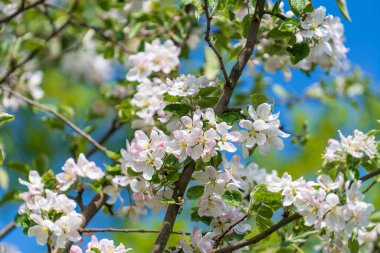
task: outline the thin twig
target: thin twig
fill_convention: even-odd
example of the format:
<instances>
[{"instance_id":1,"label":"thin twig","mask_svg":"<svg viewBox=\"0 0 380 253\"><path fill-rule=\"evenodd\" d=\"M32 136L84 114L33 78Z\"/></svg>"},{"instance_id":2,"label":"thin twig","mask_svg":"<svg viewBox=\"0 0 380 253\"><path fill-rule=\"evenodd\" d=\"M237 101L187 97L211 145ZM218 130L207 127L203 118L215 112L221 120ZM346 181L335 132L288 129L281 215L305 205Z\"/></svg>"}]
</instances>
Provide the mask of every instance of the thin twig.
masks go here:
<instances>
[{"instance_id":1,"label":"thin twig","mask_svg":"<svg viewBox=\"0 0 380 253\"><path fill-rule=\"evenodd\" d=\"M292 222L297 220L302 217L302 216L297 213L293 215L283 219L279 222L267 229L255 236L249 239L245 240L243 240L237 243L214 251L213 253L224 253L231 252L240 248L257 243L273 233L278 230ZM374 170L376 171L371 172L360 178L358 179L363 182L364 182L370 179L379 175L380 175L380 169Z\"/></svg>"},{"instance_id":2,"label":"thin twig","mask_svg":"<svg viewBox=\"0 0 380 253\"><path fill-rule=\"evenodd\" d=\"M291 216L283 219L279 222L267 229L255 236L249 239L245 240L243 240L235 244L213 251L215 253L229 253L246 246L254 244L259 242L278 230L292 222L297 220L301 218L302 216L298 214L295 214Z\"/></svg>"},{"instance_id":3,"label":"thin twig","mask_svg":"<svg viewBox=\"0 0 380 253\"><path fill-rule=\"evenodd\" d=\"M108 150L94 139L88 134L83 131L71 121L68 119L63 115L51 108L45 105L28 98L17 92L5 86L0 86L1 89L20 99L21 100L30 105L41 109L53 115L62 121L76 132L87 140L97 148L105 153L107 153Z\"/></svg>"},{"instance_id":4,"label":"thin twig","mask_svg":"<svg viewBox=\"0 0 380 253\"><path fill-rule=\"evenodd\" d=\"M274 16L283 20L286 20L287 18L286 16L280 13L273 14L275 13L268 11L264 11L264 15L265 14L269 15Z\"/></svg>"},{"instance_id":5,"label":"thin twig","mask_svg":"<svg viewBox=\"0 0 380 253\"><path fill-rule=\"evenodd\" d=\"M89 233L108 232L127 233L159 233L160 231L161 230L143 229L127 229L109 228L86 228L79 231L82 233ZM192 234L188 232L174 231L173 230L172 234L176 234L181 235L185 234L186 235L190 235Z\"/></svg>"},{"instance_id":6,"label":"thin twig","mask_svg":"<svg viewBox=\"0 0 380 253\"><path fill-rule=\"evenodd\" d=\"M19 8L13 13L8 16L4 17L5 18L0 19L0 24L6 23L7 22L11 20L20 14L38 5L43 3L46 0L39 0L27 6L26 6L23 4L21 4Z\"/></svg>"},{"instance_id":7,"label":"thin twig","mask_svg":"<svg viewBox=\"0 0 380 253\"><path fill-rule=\"evenodd\" d=\"M211 30L211 25L212 15L209 14L209 11L208 0L204 0L204 8L206 19L206 28L204 40L205 38L205 40L208 44L211 49L212 49L218 60L225 80L228 85L231 85L231 82L227 73L223 59L218 50L215 46L211 40L210 36Z\"/></svg>"},{"instance_id":8,"label":"thin twig","mask_svg":"<svg viewBox=\"0 0 380 253\"><path fill-rule=\"evenodd\" d=\"M0 232L0 240L13 230L16 226L15 222L11 221L13 222L11 222L4 227Z\"/></svg>"},{"instance_id":9,"label":"thin twig","mask_svg":"<svg viewBox=\"0 0 380 253\"><path fill-rule=\"evenodd\" d=\"M228 229L221 234L221 235L216 237L214 244L214 248L217 249L221 241L224 237L225 236L236 226L246 219L247 217L248 219L248 214L245 214L245 215L234 223L230 225Z\"/></svg>"}]
</instances>

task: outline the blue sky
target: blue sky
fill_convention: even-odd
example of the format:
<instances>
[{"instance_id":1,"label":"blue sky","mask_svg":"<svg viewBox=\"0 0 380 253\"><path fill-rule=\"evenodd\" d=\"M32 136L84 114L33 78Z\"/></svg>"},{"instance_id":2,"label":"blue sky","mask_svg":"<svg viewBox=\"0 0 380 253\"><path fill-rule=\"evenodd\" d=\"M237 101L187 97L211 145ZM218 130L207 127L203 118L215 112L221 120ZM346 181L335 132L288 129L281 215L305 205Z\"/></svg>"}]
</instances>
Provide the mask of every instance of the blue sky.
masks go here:
<instances>
[{"instance_id":1,"label":"blue sky","mask_svg":"<svg viewBox=\"0 0 380 253\"><path fill-rule=\"evenodd\" d=\"M343 21L345 28L346 45L350 50L348 54L349 60L355 65L360 66L365 73L372 77L373 85L378 89L380 81L380 49L379 45L380 35L380 1L360 0L362 1L348 0L348 4L352 22ZM23 252L45 252L45 247L40 247L36 245L34 238L29 238L23 234L19 228L6 237L2 242L16 245ZM306 77L301 73L295 73L294 77L287 87L296 91L301 89L319 79L318 75L314 74L311 79ZM0 228L4 227L8 222L12 220L16 211L16 206L8 205L1 209ZM326 5L328 13L335 15L340 15L334 0L323 1L313 1L315 6ZM118 221L104 216L103 220L98 219L92 226L99 226L97 227L117 225ZM281 77L273 81L284 83ZM278 77L282 75L275 75Z\"/></svg>"}]
</instances>

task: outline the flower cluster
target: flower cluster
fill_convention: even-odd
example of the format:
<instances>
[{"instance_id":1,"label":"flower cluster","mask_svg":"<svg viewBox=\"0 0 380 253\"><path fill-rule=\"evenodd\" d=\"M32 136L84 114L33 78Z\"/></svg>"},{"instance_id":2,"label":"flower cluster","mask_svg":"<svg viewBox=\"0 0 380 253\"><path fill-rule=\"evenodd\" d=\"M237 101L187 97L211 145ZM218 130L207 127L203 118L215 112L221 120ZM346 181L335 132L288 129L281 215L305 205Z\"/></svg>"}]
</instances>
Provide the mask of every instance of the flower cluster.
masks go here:
<instances>
[{"instance_id":1,"label":"flower cluster","mask_svg":"<svg viewBox=\"0 0 380 253\"><path fill-rule=\"evenodd\" d=\"M210 87L214 86L214 82L209 82L207 78L204 76L198 78L192 75L181 75L181 76L173 80L167 79L167 84L168 86L167 93L173 96L186 97L190 96L194 96L198 93L201 88Z\"/></svg>"},{"instance_id":2,"label":"flower cluster","mask_svg":"<svg viewBox=\"0 0 380 253\"><path fill-rule=\"evenodd\" d=\"M169 40L165 41L163 45L158 38L151 43L145 43L145 47L144 52L140 52L136 54L130 56L128 60L131 67L128 71L126 76L127 80L132 81L136 81L141 82L147 80L150 75L154 73L160 72L166 74L168 74L174 70L179 64L179 48L174 45L173 41Z\"/></svg>"},{"instance_id":3,"label":"flower cluster","mask_svg":"<svg viewBox=\"0 0 380 253\"><path fill-rule=\"evenodd\" d=\"M107 253L111 252L116 253L125 253L133 249L130 248L126 249L124 245L121 243L117 246L116 247L113 240L106 239L102 239L99 241L97 237L93 235L90 242L87 244L87 248L86 253ZM82 253L83 251L79 246L75 245L73 245L70 250L70 253Z\"/></svg>"},{"instance_id":4,"label":"flower cluster","mask_svg":"<svg viewBox=\"0 0 380 253\"><path fill-rule=\"evenodd\" d=\"M28 191L20 194L20 198L25 202L19 209L19 215L27 215L30 225L28 229L28 236L35 236L38 244L43 245L47 244L48 240L52 242L52 244L59 248L64 248L67 241L76 242L82 238L78 232L82 224L82 216L75 211L76 205L75 201L69 199L66 195L57 193L45 188L43 180L36 171L30 171L29 178L29 182L19 179L20 183L28 187Z\"/></svg>"},{"instance_id":5,"label":"flower cluster","mask_svg":"<svg viewBox=\"0 0 380 253\"><path fill-rule=\"evenodd\" d=\"M341 69L344 64L348 50L344 45L344 30L343 25L338 17L334 17L331 15L326 15L326 8L322 6L309 13L307 13L299 20L295 21L292 17L292 13L285 13L287 18L278 25L275 20L268 16L264 16L263 21L263 37L257 46L258 53L253 61L253 65L263 65L266 72L274 72L278 70L282 71L286 80L290 80L292 75L289 67L296 68L306 71L310 71L317 65L326 70L333 69ZM310 51L307 57L297 63L293 64L287 50L291 47L285 39L281 44L272 38L271 31L278 29L283 32L287 22L291 22L289 27L297 26L292 30L287 30L287 32L294 32L296 44L306 44Z\"/></svg>"},{"instance_id":6,"label":"flower cluster","mask_svg":"<svg viewBox=\"0 0 380 253\"><path fill-rule=\"evenodd\" d=\"M346 59L346 54L348 50L343 43L344 39L343 34L344 28L339 18L331 15L326 16L326 8L322 6L307 14L307 16L300 21L302 27L296 35L298 42L306 41L310 48L310 53L308 57L299 63L301 69L310 70L313 64L318 63L323 68L327 69L331 67L340 68L342 60Z\"/></svg>"},{"instance_id":7,"label":"flower cluster","mask_svg":"<svg viewBox=\"0 0 380 253\"><path fill-rule=\"evenodd\" d=\"M358 159L361 159L365 157L369 157L371 159L375 157L377 153L376 142L374 136L369 136L358 130L354 130L353 135L346 137L339 131L340 141L333 139L328 140L328 145L324 154L324 159L328 162L337 162L335 161L345 162L348 155Z\"/></svg>"},{"instance_id":8,"label":"flower cluster","mask_svg":"<svg viewBox=\"0 0 380 253\"><path fill-rule=\"evenodd\" d=\"M101 168L97 167L95 163L87 160L84 154L80 154L76 163L71 157L67 160L62 168L63 172L56 175L59 190L64 191L68 190L77 180L79 176L84 179L97 180L103 178L105 174Z\"/></svg>"},{"instance_id":9,"label":"flower cluster","mask_svg":"<svg viewBox=\"0 0 380 253\"><path fill-rule=\"evenodd\" d=\"M361 182L354 182L350 181L344 182L343 174L339 173L335 181L331 179L329 175L319 175L316 182L311 181L307 182L302 178L293 181L290 175L285 172L281 178L274 176L268 184L268 190L275 192L281 192L283 199L283 206L287 207L294 206L296 211L303 216L305 225L312 226L316 229L326 229L326 238L334 238L323 241L331 246L323 248L330 249L338 247L346 247L345 243L350 239L353 233L366 228L369 224L369 216L374 209L374 205L364 202L364 195L360 190ZM326 250L323 252L332 252Z\"/></svg>"}]
</instances>

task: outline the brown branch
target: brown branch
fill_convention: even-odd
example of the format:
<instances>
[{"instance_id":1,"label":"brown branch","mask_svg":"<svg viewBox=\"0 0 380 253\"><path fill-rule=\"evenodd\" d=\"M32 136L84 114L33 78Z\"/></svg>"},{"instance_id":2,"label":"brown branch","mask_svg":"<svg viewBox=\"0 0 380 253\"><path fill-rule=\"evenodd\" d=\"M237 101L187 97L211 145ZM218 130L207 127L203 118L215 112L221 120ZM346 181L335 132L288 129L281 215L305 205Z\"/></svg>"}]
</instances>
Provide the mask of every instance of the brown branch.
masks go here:
<instances>
[{"instance_id":1,"label":"brown branch","mask_svg":"<svg viewBox=\"0 0 380 253\"><path fill-rule=\"evenodd\" d=\"M171 233L177 216L179 211L180 205L176 204L172 204L168 206L166 214L159 234L155 242L152 252L157 253L162 253L164 250ZM192 175L195 169L195 162L193 161L186 166L180 176L179 180L176 182L172 197L176 202L180 199L182 199L189 183Z\"/></svg>"},{"instance_id":2,"label":"brown branch","mask_svg":"<svg viewBox=\"0 0 380 253\"><path fill-rule=\"evenodd\" d=\"M218 102L215 108L215 112L219 114L225 111L228 107L228 103L239 78L253 51L255 44L264 8L265 0L257 0L254 17L247 40L246 44L239 56L237 62L232 69L229 77L226 81L223 94L221 98ZM153 248L151 252L154 253L162 253L164 250L175 222L180 206L176 204L168 205L168 207L161 230ZM185 192L195 168L195 162L193 161L188 165L186 166L181 174L179 179L176 183L172 198L176 201L180 198L183 198ZM227 80L232 81L230 83Z\"/></svg>"},{"instance_id":3,"label":"brown branch","mask_svg":"<svg viewBox=\"0 0 380 253\"><path fill-rule=\"evenodd\" d=\"M215 249L218 248L219 245L221 241L224 237L225 236L236 226L240 223L244 221L247 217L248 219L248 214L245 214L245 215L234 223L230 225L228 229L221 234L222 235L217 236L214 242L214 247Z\"/></svg>"},{"instance_id":4,"label":"brown branch","mask_svg":"<svg viewBox=\"0 0 380 253\"><path fill-rule=\"evenodd\" d=\"M11 222L3 228L0 232L0 240L13 230L16 226L15 222L11 221L13 222Z\"/></svg>"},{"instance_id":5,"label":"brown branch","mask_svg":"<svg viewBox=\"0 0 380 253\"><path fill-rule=\"evenodd\" d=\"M206 19L206 30L204 39L208 44L210 48L211 48L218 59L226 84L229 86L231 85L231 82L227 73L227 71L225 67L223 59L218 50L215 46L211 40L210 36L211 28L211 24L212 16L210 16L208 2L208 0L204 0L204 8Z\"/></svg>"},{"instance_id":6,"label":"brown branch","mask_svg":"<svg viewBox=\"0 0 380 253\"><path fill-rule=\"evenodd\" d=\"M246 43L244 47L240 53L237 61L230 72L229 79L231 83L225 83L223 93L217 105L214 110L218 114L224 111L228 106L231 97L235 87L236 87L238 80L239 80L246 65L253 52L256 42L261 20L264 14L264 10L265 0L257 0L256 4L255 11L249 32Z\"/></svg>"},{"instance_id":7,"label":"brown branch","mask_svg":"<svg viewBox=\"0 0 380 253\"><path fill-rule=\"evenodd\" d=\"M24 96L17 92L5 86L0 86L0 90L1 89L20 99L26 103L32 106L34 106L43 110L53 115L62 121L76 132L83 137L97 148L105 153L107 153L107 149L99 143L88 134L83 131L71 121L61 114L53 109L43 104L37 102Z\"/></svg>"},{"instance_id":8,"label":"brown branch","mask_svg":"<svg viewBox=\"0 0 380 253\"><path fill-rule=\"evenodd\" d=\"M38 5L43 3L46 0L39 0L35 2L27 6L26 7L23 1L23 3L16 11L8 16L4 17L5 18L0 19L0 24L2 24L8 22L20 14Z\"/></svg>"},{"instance_id":9,"label":"brown branch","mask_svg":"<svg viewBox=\"0 0 380 253\"><path fill-rule=\"evenodd\" d=\"M143 229L127 229L109 228L85 228L87 229L83 229L79 232L84 233L88 233L107 232L128 233L159 233L160 231L161 230ZM185 234L186 235L191 235L191 233L187 232L173 231L172 234L176 234L181 235Z\"/></svg>"},{"instance_id":10,"label":"brown branch","mask_svg":"<svg viewBox=\"0 0 380 253\"><path fill-rule=\"evenodd\" d=\"M283 219L279 222L267 229L255 236L249 239L245 240L243 240L235 244L213 251L213 253L229 253L246 246L258 243L259 242L278 230L292 222L297 220L301 218L302 216L298 214L295 214L291 216Z\"/></svg>"},{"instance_id":11,"label":"brown branch","mask_svg":"<svg viewBox=\"0 0 380 253\"><path fill-rule=\"evenodd\" d=\"M264 14L270 15L278 18L284 20L288 19L287 18L286 16L280 13L278 13L274 14L273 12L269 11L264 11Z\"/></svg>"}]
</instances>

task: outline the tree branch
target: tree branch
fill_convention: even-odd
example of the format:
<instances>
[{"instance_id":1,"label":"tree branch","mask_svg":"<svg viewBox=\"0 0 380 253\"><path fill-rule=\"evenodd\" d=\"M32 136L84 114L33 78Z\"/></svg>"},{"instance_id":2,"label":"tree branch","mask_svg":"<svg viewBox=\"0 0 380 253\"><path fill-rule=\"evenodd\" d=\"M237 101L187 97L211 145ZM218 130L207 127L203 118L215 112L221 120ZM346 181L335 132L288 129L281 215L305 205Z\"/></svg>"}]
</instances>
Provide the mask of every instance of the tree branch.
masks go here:
<instances>
[{"instance_id":1,"label":"tree branch","mask_svg":"<svg viewBox=\"0 0 380 253\"><path fill-rule=\"evenodd\" d=\"M244 216L234 223L230 225L228 229L221 234L222 235L217 236L214 242L214 248L217 249L221 241L224 237L225 236L236 226L243 221L248 217L248 214L245 214Z\"/></svg>"},{"instance_id":2,"label":"tree branch","mask_svg":"<svg viewBox=\"0 0 380 253\"><path fill-rule=\"evenodd\" d=\"M254 15L249 32L246 43L244 47L240 53L237 61L230 72L229 79L231 83L225 83L223 93L215 109L215 113L219 114L225 110L228 106L230 99L240 77L247 63L253 52L256 42L261 20L264 14L264 10L265 0L257 0Z\"/></svg>"},{"instance_id":3,"label":"tree branch","mask_svg":"<svg viewBox=\"0 0 380 253\"><path fill-rule=\"evenodd\" d=\"M3 228L0 232L0 240L13 230L16 226L15 222L11 221L13 222L11 222Z\"/></svg>"},{"instance_id":4,"label":"tree branch","mask_svg":"<svg viewBox=\"0 0 380 253\"><path fill-rule=\"evenodd\" d=\"M257 243L278 230L283 227L294 221L295 221L302 217L300 214L297 213L289 217L287 217L283 219L279 222L257 235L252 238L245 240L243 240L237 243L218 250L216 250L212 253L226 253L231 252L240 248ZM376 176L380 175L380 169L371 172L360 178L358 179L363 182L364 182Z\"/></svg>"},{"instance_id":5,"label":"tree branch","mask_svg":"<svg viewBox=\"0 0 380 253\"><path fill-rule=\"evenodd\" d=\"M226 84L229 86L231 85L231 82L227 73L227 71L225 67L223 59L218 50L215 46L211 40L210 36L211 28L211 24L212 16L210 16L209 11L208 0L204 0L204 8L206 19L206 30L204 39L208 44L210 48L211 48L218 59Z\"/></svg>"},{"instance_id":6,"label":"tree branch","mask_svg":"<svg viewBox=\"0 0 380 253\"><path fill-rule=\"evenodd\" d=\"M5 86L0 86L0 89L7 92L23 101L28 104L32 106L34 106L43 110L53 115L62 121L76 132L83 137L97 148L105 153L107 153L107 149L99 143L88 134L83 131L71 121L61 114L47 106L39 103L22 95L19 93Z\"/></svg>"},{"instance_id":7,"label":"tree branch","mask_svg":"<svg viewBox=\"0 0 380 253\"><path fill-rule=\"evenodd\" d=\"M244 68L253 51L262 16L264 8L265 0L257 0L256 8L254 17L245 47L241 52L235 65L231 71L231 73L224 86L224 91L222 96L215 108L215 112L219 114L223 112L228 108L228 104L234 88L241 75ZM163 222L161 230L157 238L154 246L151 252L154 253L162 253L164 250L175 222L180 206L176 204L169 205ZM180 198L183 198L185 192L195 168L195 162L193 161L188 165L186 166L180 176L180 178L176 183L172 198L176 201ZM229 85L228 79L232 82Z\"/></svg>"},{"instance_id":8,"label":"tree branch","mask_svg":"<svg viewBox=\"0 0 380 253\"><path fill-rule=\"evenodd\" d=\"M301 218L302 216L298 214L295 214L291 216L283 219L279 222L267 229L255 236L249 239L245 240L243 240L235 244L213 251L213 253L229 253L246 246L258 243L259 242L278 230L292 222L297 220Z\"/></svg>"},{"instance_id":9,"label":"tree branch","mask_svg":"<svg viewBox=\"0 0 380 253\"><path fill-rule=\"evenodd\" d=\"M181 205L176 204L172 204L168 206L165 217L163 222L162 227L153 247L152 252L157 253L162 253L164 250L173 228L180 206ZM180 176L179 180L176 182L172 197L176 202L180 199L182 199L189 183L192 175L195 169L195 162L193 161L186 166Z\"/></svg>"},{"instance_id":10,"label":"tree branch","mask_svg":"<svg viewBox=\"0 0 380 253\"><path fill-rule=\"evenodd\" d=\"M8 16L4 17L5 18L0 19L0 24L6 23L7 22L14 18L23 12L24 12L38 5L43 3L46 0L39 0L27 6L23 5L25 4L20 5L20 7L13 13Z\"/></svg>"},{"instance_id":11,"label":"tree branch","mask_svg":"<svg viewBox=\"0 0 380 253\"><path fill-rule=\"evenodd\" d=\"M160 231L161 230L142 229L127 229L109 228L85 228L87 229L83 229L79 232L84 233L88 233L107 232L128 233L159 233ZM191 233L187 232L186 233L178 231L173 231L172 234L176 234L181 235L185 234L186 235L191 235Z\"/></svg>"}]
</instances>

